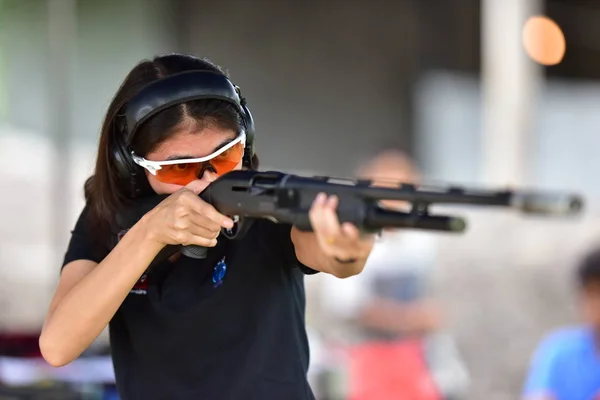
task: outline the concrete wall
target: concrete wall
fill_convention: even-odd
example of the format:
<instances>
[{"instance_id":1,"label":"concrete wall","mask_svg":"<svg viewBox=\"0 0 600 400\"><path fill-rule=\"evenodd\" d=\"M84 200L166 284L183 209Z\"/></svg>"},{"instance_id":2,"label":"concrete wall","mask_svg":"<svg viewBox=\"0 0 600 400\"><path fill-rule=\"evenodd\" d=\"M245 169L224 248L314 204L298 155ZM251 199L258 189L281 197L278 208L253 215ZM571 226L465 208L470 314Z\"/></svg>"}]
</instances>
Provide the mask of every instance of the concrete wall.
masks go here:
<instances>
[{"instance_id":1,"label":"concrete wall","mask_svg":"<svg viewBox=\"0 0 600 400\"><path fill-rule=\"evenodd\" d=\"M11 193L0 198L0 329L37 329L41 323L56 281L65 247L55 245L68 240L70 230L83 205L82 185L92 170L102 117L114 93L129 69L140 60L158 53L177 50L177 32L168 0L97 1L93 0L79 0L77 12L78 24L71 56L73 62L68 81L71 113L66 135L68 145L60 150L60 157L69 158L68 170L63 172L68 190L63 195L66 219L58 226L51 216L58 211L49 199L52 192L54 151L50 116L53 111L53 96L48 90L49 83L58 77L50 75L49 68L47 3L40 0L8 0L3 3L1 18L1 39L3 78L3 96L6 108L0 131L0 193ZM57 241L53 235L63 236Z\"/></svg>"},{"instance_id":2,"label":"concrete wall","mask_svg":"<svg viewBox=\"0 0 600 400\"><path fill-rule=\"evenodd\" d=\"M360 158L384 145L408 146L410 138L406 86L415 52L417 24L413 2L369 1L254 1L232 0L224 2L195 1L186 3L187 31L184 35L187 51L207 57L229 69L233 80L239 84L247 97L257 123L257 148L265 166L282 169L344 175L350 175Z\"/></svg>"}]
</instances>

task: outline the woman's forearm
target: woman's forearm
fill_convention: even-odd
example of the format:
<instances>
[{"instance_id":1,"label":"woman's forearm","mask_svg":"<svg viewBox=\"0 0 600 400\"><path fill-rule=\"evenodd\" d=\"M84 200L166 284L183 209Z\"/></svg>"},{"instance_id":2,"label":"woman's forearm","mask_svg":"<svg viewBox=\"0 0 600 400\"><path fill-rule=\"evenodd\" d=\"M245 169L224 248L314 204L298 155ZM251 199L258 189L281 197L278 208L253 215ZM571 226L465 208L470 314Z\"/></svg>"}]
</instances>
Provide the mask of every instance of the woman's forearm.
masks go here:
<instances>
[{"instance_id":1,"label":"woman's forearm","mask_svg":"<svg viewBox=\"0 0 600 400\"><path fill-rule=\"evenodd\" d=\"M54 366L66 365L78 357L98 336L108 324L133 286L163 246L150 238L145 227L144 218L123 237L119 243L103 261L95 267L77 283L54 305L50 311L40 337L40 348L45 359Z\"/></svg>"}]
</instances>

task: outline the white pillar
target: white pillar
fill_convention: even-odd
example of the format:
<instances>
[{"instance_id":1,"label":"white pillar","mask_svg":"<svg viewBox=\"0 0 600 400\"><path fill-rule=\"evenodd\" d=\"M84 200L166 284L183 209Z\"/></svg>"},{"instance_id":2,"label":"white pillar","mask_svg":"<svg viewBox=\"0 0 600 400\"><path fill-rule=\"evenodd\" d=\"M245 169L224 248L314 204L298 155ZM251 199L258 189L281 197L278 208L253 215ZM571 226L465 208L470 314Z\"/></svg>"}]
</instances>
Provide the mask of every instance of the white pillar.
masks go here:
<instances>
[{"instance_id":1,"label":"white pillar","mask_svg":"<svg viewBox=\"0 0 600 400\"><path fill-rule=\"evenodd\" d=\"M542 81L542 68L527 57L522 44L522 30L527 17L542 13L543 7L542 0L482 0L481 22L482 30L482 90L483 98L482 151L481 163L484 183L492 185L522 185L530 183L530 166L532 162L532 125L536 111L536 95Z\"/></svg>"},{"instance_id":2,"label":"white pillar","mask_svg":"<svg viewBox=\"0 0 600 400\"><path fill-rule=\"evenodd\" d=\"M47 86L47 103L49 110L49 131L53 145L49 175L53 181L53 192L47 195L52 198L51 217L51 225L52 241L57 255L57 259L61 259L66 249L65 239L71 228L69 224L70 207L69 194L69 181L71 174L70 166L71 128L72 124L71 111L73 105L71 100L72 94L73 67L77 34L77 0L47 0Z\"/></svg>"}]
</instances>

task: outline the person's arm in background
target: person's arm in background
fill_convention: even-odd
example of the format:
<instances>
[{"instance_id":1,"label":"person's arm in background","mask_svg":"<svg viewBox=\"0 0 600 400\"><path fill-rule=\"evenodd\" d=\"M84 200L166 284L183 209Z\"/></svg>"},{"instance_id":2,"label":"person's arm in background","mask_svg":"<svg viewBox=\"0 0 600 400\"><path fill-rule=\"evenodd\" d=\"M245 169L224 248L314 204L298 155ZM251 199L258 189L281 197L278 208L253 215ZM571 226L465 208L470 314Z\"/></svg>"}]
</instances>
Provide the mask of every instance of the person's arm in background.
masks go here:
<instances>
[{"instance_id":1,"label":"person's arm in background","mask_svg":"<svg viewBox=\"0 0 600 400\"><path fill-rule=\"evenodd\" d=\"M407 303L401 303L396 301L375 297L364 304L357 316L357 321L363 326L392 334L413 335L418 335L430 333L437 330L440 326L440 313L433 301L428 299L422 299Z\"/></svg>"},{"instance_id":2,"label":"person's arm in background","mask_svg":"<svg viewBox=\"0 0 600 400\"><path fill-rule=\"evenodd\" d=\"M554 340L547 339L541 343L533 356L523 390L522 397L523 400L559 400L555 389L557 374L556 370L557 366L557 345Z\"/></svg>"}]
</instances>

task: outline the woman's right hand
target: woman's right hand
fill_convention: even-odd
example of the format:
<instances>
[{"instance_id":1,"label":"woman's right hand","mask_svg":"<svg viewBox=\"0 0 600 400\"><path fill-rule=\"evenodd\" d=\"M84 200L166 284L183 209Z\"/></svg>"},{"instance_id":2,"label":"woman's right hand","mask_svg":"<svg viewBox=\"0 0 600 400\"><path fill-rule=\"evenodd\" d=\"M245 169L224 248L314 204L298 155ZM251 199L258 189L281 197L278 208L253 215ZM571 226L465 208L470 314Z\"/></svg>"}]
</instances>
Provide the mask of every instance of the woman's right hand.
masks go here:
<instances>
[{"instance_id":1,"label":"woman's right hand","mask_svg":"<svg viewBox=\"0 0 600 400\"><path fill-rule=\"evenodd\" d=\"M220 213L210 204L201 199L198 194L207 186L208 182L196 180L169 196L142 218L151 238L162 245L197 245L207 247L214 247L217 243L217 238L222 228L232 228L234 224L233 220Z\"/></svg>"}]
</instances>

